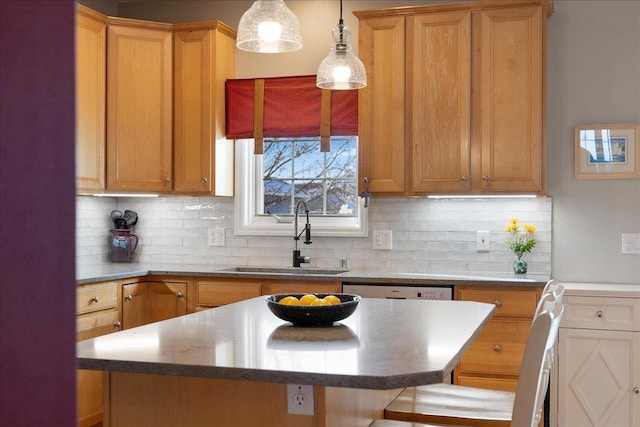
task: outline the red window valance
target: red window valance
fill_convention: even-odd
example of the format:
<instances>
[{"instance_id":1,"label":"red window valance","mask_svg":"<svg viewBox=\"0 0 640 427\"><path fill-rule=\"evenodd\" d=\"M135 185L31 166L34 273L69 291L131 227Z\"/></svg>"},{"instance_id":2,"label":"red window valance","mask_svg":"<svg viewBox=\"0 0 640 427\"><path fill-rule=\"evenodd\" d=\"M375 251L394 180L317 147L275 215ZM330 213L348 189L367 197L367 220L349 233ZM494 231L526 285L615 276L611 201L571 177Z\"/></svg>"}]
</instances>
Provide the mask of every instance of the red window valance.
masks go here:
<instances>
[{"instance_id":1,"label":"red window valance","mask_svg":"<svg viewBox=\"0 0 640 427\"><path fill-rule=\"evenodd\" d=\"M256 87L263 83L262 137L297 137L321 135L321 125L329 128L330 135L347 136L358 136L358 91L329 91L316 88L316 76L297 76L259 79L235 79L226 81L226 136L230 139L255 138L256 134L254 115L256 111ZM321 123L321 104L330 98L330 110L325 107L325 111L330 111L330 116Z\"/></svg>"}]
</instances>

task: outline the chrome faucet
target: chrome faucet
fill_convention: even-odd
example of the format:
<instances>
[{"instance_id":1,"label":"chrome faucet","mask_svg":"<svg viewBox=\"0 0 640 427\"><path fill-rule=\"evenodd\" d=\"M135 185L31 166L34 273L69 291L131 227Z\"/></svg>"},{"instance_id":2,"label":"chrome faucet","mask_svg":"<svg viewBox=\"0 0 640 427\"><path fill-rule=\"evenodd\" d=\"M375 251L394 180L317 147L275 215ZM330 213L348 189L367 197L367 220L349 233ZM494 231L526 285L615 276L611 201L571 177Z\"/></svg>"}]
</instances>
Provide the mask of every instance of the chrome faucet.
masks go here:
<instances>
[{"instance_id":1,"label":"chrome faucet","mask_svg":"<svg viewBox=\"0 0 640 427\"><path fill-rule=\"evenodd\" d=\"M301 256L301 252L298 248L298 241L300 240L300 236L305 232L305 237L304 244L308 245L312 243L311 238L311 229L309 219L309 209L304 201L299 201L296 205L294 212L294 234L295 248L293 252L293 267L300 267L302 263L309 263L311 257L305 256ZM298 212L300 205L303 205L306 216L306 223L304 229L298 234Z\"/></svg>"}]
</instances>

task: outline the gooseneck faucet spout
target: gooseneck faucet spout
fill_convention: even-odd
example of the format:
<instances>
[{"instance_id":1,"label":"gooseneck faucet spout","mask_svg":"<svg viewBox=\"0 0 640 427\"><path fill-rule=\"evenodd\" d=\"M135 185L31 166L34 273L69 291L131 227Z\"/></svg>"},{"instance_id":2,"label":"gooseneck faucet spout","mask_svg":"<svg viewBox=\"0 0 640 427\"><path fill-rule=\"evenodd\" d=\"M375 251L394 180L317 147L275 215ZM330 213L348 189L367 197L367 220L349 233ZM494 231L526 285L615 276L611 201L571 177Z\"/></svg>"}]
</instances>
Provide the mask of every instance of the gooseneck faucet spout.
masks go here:
<instances>
[{"instance_id":1,"label":"gooseneck faucet spout","mask_svg":"<svg viewBox=\"0 0 640 427\"><path fill-rule=\"evenodd\" d=\"M307 256L301 256L301 253L298 247L298 242L300 239L300 237L304 232L305 236L304 244L311 244L311 228L309 220L309 209L304 201L300 201L295 205L294 216L294 234L295 248L293 252L293 267L300 267L302 263L308 263L311 259ZM304 207L304 211L306 215L306 223L304 229L298 234L298 225L299 209L301 205Z\"/></svg>"}]
</instances>

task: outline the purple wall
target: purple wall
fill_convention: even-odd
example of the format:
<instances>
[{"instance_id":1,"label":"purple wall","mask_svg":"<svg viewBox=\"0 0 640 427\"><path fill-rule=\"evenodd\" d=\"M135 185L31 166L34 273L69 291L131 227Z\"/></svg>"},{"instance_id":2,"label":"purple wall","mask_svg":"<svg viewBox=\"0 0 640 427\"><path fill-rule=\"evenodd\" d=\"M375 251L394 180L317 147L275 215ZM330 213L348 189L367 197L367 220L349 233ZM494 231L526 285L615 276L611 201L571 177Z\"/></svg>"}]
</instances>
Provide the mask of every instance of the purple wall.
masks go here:
<instances>
[{"instance_id":1,"label":"purple wall","mask_svg":"<svg viewBox=\"0 0 640 427\"><path fill-rule=\"evenodd\" d=\"M75 399L75 324L74 223L75 219L74 152L75 125L74 101L74 2L70 0L1 0L0 5L0 305L0 424L4 426L73 426L76 422Z\"/></svg>"}]
</instances>

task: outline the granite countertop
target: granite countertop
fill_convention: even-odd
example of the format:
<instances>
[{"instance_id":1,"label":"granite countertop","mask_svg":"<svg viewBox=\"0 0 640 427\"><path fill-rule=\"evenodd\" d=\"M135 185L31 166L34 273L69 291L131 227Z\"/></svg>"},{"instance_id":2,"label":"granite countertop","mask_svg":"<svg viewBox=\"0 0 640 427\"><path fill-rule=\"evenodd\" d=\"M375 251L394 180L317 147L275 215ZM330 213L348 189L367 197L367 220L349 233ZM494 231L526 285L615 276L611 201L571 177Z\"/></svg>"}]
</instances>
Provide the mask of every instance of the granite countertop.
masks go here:
<instances>
[{"instance_id":1,"label":"granite countertop","mask_svg":"<svg viewBox=\"0 0 640 427\"><path fill-rule=\"evenodd\" d=\"M449 374L469 346L481 331L495 309L493 304L463 301L443 301L362 299L352 316L328 327L295 327L269 312L264 296L99 337L77 343L77 363L79 368L86 369L181 376L373 389L391 389L440 382Z\"/></svg>"},{"instance_id":2,"label":"granite countertop","mask_svg":"<svg viewBox=\"0 0 640 427\"><path fill-rule=\"evenodd\" d=\"M365 271L349 270L342 272L336 270L326 269L332 274L321 274L320 269L304 267L299 269L285 268L268 271L249 272L243 271L236 271L234 266L217 266L201 264L170 264L106 263L98 265L78 267L76 275L76 285L84 284L110 280L124 279L150 275L193 276L202 276L240 278L276 278L282 280L321 280L360 283L383 284L434 285L470 284L492 286L526 286L541 287L551 278L547 275L532 274L520 275L515 275L511 273L478 273L436 274L409 272ZM312 269L313 273L307 271Z\"/></svg>"}]
</instances>

